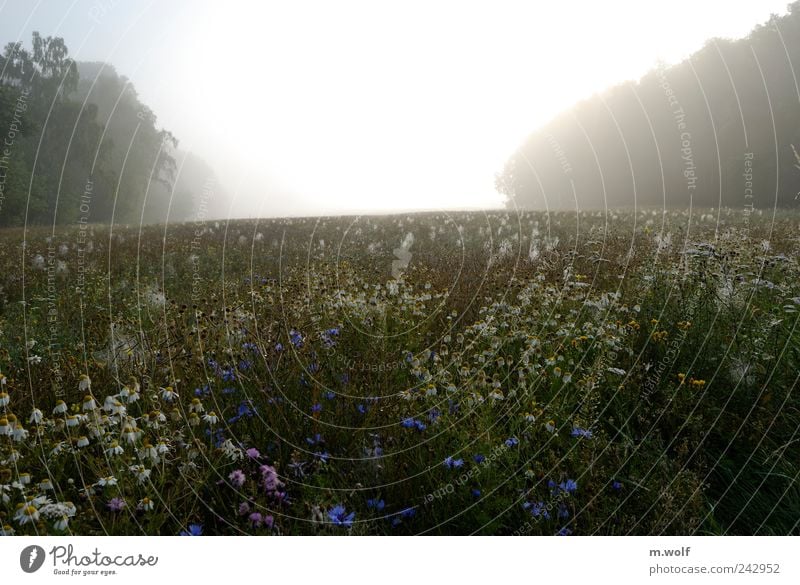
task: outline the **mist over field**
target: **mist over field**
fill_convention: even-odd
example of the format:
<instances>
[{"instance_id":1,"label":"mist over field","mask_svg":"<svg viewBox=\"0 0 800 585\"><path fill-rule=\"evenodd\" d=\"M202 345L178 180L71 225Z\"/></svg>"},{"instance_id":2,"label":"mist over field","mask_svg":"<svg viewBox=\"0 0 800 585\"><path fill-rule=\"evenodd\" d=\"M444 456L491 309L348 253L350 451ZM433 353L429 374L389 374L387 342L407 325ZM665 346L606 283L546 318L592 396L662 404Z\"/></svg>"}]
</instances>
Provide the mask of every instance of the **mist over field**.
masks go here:
<instances>
[{"instance_id":1,"label":"mist over field","mask_svg":"<svg viewBox=\"0 0 800 585\"><path fill-rule=\"evenodd\" d=\"M521 2L465 3L128 3L82 0L0 3L0 511L1 535L640 535L800 535L800 404L798 400L800 285L800 2L575 3L533 8ZM25 573L39 570L29 546L19 563Z\"/></svg>"}]
</instances>

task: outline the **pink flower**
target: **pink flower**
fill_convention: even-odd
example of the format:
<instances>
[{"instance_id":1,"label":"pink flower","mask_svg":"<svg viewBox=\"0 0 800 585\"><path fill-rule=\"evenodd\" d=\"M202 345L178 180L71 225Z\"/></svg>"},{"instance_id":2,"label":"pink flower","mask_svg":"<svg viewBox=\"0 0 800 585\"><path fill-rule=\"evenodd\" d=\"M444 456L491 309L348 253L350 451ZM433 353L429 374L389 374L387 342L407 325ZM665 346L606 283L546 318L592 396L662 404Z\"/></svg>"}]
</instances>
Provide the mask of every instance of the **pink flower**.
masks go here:
<instances>
[{"instance_id":1,"label":"pink flower","mask_svg":"<svg viewBox=\"0 0 800 585\"><path fill-rule=\"evenodd\" d=\"M250 448L246 450L246 455L252 459L258 459L260 456L260 452L255 448Z\"/></svg>"},{"instance_id":2,"label":"pink flower","mask_svg":"<svg viewBox=\"0 0 800 585\"><path fill-rule=\"evenodd\" d=\"M107 505L109 510L113 512L120 512L126 506L126 502L122 498L116 497L109 501Z\"/></svg>"},{"instance_id":3,"label":"pink flower","mask_svg":"<svg viewBox=\"0 0 800 585\"><path fill-rule=\"evenodd\" d=\"M260 470L262 478L262 484L266 492L270 495L276 496L279 492L279 489L284 486L284 483L280 481L276 470L274 467L267 465L261 465Z\"/></svg>"},{"instance_id":4,"label":"pink flower","mask_svg":"<svg viewBox=\"0 0 800 585\"><path fill-rule=\"evenodd\" d=\"M250 507L248 503L247 502L243 502L239 505L238 510L238 515L241 516L247 515L250 511Z\"/></svg>"},{"instance_id":5,"label":"pink flower","mask_svg":"<svg viewBox=\"0 0 800 585\"><path fill-rule=\"evenodd\" d=\"M254 512L249 515L248 519L252 527L257 528L262 526L264 522L263 516L258 512Z\"/></svg>"},{"instance_id":6,"label":"pink flower","mask_svg":"<svg viewBox=\"0 0 800 585\"><path fill-rule=\"evenodd\" d=\"M234 486L238 488L242 487L245 482L246 478L244 473L239 468L230 473L228 477L231 482Z\"/></svg>"}]
</instances>

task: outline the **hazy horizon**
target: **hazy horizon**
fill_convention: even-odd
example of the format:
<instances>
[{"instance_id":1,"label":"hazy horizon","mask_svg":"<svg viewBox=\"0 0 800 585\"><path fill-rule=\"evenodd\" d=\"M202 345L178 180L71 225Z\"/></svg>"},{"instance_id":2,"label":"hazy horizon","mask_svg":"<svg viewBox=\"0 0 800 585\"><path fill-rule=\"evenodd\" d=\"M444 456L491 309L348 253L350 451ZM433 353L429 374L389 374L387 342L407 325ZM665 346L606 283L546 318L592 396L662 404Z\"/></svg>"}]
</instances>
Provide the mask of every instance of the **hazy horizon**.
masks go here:
<instances>
[{"instance_id":1,"label":"hazy horizon","mask_svg":"<svg viewBox=\"0 0 800 585\"><path fill-rule=\"evenodd\" d=\"M158 124L178 137L181 147L207 160L231 198L230 217L326 215L502 207L503 197L494 189L494 177L513 150L534 130L575 103L620 82L638 78L660 61L673 65L714 37L742 37L773 13L785 13L786 2L683 2L665 7L633 2L587 3L536 8L517 2L492 3L491 10L476 5L405 3L400 7L380 7L354 1L330 7L322 3L294 3L290 6L178 1L164 6L151 2L128 4L98 0L77 0L69 5L48 1L31 2L0 1L0 40L29 42L31 32L63 37L75 61L104 61L131 80L142 100L158 117Z\"/></svg>"}]
</instances>

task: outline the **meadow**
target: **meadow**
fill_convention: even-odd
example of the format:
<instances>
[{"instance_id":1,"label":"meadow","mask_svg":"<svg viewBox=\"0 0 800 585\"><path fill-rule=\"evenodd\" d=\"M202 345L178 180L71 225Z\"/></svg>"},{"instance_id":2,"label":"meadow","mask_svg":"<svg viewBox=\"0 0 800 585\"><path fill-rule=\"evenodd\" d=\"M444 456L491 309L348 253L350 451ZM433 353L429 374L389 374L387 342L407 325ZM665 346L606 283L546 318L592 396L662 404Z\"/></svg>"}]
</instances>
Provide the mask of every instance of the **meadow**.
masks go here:
<instances>
[{"instance_id":1,"label":"meadow","mask_svg":"<svg viewBox=\"0 0 800 585\"><path fill-rule=\"evenodd\" d=\"M693 209L556 213L497 211L349 217L208 221L139 227L87 225L0 231L0 528L2 534L189 534L514 534L551 535L800 534L800 401L798 397L800 282L800 215L790 212Z\"/></svg>"}]
</instances>

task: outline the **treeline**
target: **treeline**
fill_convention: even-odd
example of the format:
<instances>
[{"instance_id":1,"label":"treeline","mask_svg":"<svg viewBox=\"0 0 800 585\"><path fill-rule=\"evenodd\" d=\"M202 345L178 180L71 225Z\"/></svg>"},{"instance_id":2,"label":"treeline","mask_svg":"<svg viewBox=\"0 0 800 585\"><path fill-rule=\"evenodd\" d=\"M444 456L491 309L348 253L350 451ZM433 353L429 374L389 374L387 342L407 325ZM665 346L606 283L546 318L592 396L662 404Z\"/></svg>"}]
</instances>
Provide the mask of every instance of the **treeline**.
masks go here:
<instances>
[{"instance_id":1,"label":"treeline","mask_svg":"<svg viewBox=\"0 0 800 585\"><path fill-rule=\"evenodd\" d=\"M792 207L798 204L800 188L800 162L795 149L800 150L800 1L789 5L787 16L775 16L740 40L713 39L686 60L671 67L658 66L637 82L626 82L574 106L531 135L511 157L497 178L497 186L511 207L566 209L612 206L726 207L741 208L745 214L752 208Z\"/></svg>"},{"instance_id":2,"label":"treeline","mask_svg":"<svg viewBox=\"0 0 800 585\"><path fill-rule=\"evenodd\" d=\"M205 185L214 185L214 174L205 162L177 150L178 140L168 131L158 127L156 115L140 101L132 84L109 65L101 63L77 63L71 59L63 39L33 34L31 51L20 43L8 43L0 57L0 227L33 224L71 223L76 221L130 223L187 220L196 213ZM188 161L179 174L178 162ZM220 188L212 187L215 196L219 199Z\"/></svg>"}]
</instances>

